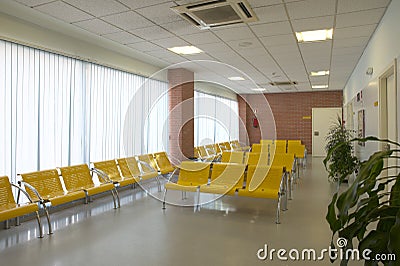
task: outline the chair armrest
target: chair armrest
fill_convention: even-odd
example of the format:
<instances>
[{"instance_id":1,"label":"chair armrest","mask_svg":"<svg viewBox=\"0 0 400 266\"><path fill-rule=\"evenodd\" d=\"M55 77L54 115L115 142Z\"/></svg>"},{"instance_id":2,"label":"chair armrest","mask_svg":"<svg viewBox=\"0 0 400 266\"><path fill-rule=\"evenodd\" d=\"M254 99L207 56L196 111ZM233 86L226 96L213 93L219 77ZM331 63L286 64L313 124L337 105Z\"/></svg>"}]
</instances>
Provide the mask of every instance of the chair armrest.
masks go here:
<instances>
[{"instance_id":1,"label":"chair armrest","mask_svg":"<svg viewBox=\"0 0 400 266\"><path fill-rule=\"evenodd\" d=\"M92 168L89 170L97 174L97 176L105 182L108 183L113 183L113 182L105 172L99 169L95 168Z\"/></svg>"},{"instance_id":2,"label":"chair armrest","mask_svg":"<svg viewBox=\"0 0 400 266\"><path fill-rule=\"evenodd\" d=\"M18 181L19 184L23 184L34 192L39 199L39 200L41 203L45 201L43 199L40 195L36 189L31 185L30 184L23 181ZM11 183L11 186L18 189L21 192L27 197L30 202L30 203L34 203L30 196L29 195L26 191L22 189L22 187L16 185Z\"/></svg>"},{"instance_id":3,"label":"chair armrest","mask_svg":"<svg viewBox=\"0 0 400 266\"><path fill-rule=\"evenodd\" d=\"M157 169L154 169L151 165L146 162L139 160L136 161L141 165L140 169L141 173L141 174L145 174L144 173L142 169L142 164L143 165L145 166L153 172L159 172L155 170Z\"/></svg>"}]
</instances>

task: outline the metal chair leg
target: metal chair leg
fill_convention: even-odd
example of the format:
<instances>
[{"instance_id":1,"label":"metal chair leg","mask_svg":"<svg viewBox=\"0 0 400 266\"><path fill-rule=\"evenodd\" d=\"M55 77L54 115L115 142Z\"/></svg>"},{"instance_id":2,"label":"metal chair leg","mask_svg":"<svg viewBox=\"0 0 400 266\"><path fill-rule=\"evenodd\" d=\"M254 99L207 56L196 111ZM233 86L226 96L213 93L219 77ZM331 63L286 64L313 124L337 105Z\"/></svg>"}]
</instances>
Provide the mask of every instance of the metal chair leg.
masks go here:
<instances>
[{"instance_id":1,"label":"metal chair leg","mask_svg":"<svg viewBox=\"0 0 400 266\"><path fill-rule=\"evenodd\" d=\"M162 209L165 210L166 208L166 198L167 190L165 187L164 191L163 202Z\"/></svg>"},{"instance_id":2,"label":"metal chair leg","mask_svg":"<svg viewBox=\"0 0 400 266\"><path fill-rule=\"evenodd\" d=\"M10 227L10 225L9 220L5 220L4 223L4 229L9 229Z\"/></svg>"},{"instance_id":3,"label":"metal chair leg","mask_svg":"<svg viewBox=\"0 0 400 266\"><path fill-rule=\"evenodd\" d=\"M280 210L281 200L281 196L279 192L278 195L277 207L276 214L276 224L280 224Z\"/></svg>"},{"instance_id":4,"label":"metal chair leg","mask_svg":"<svg viewBox=\"0 0 400 266\"><path fill-rule=\"evenodd\" d=\"M195 208L195 212L198 211L200 211L200 187L198 187L196 193L197 191L197 200Z\"/></svg>"},{"instance_id":5,"label":"metal chair leg","mask_svg":"<svg viewBox=\"0 0 400 266\"><path fill-rule=\"evenodd\" d=\"M46 203L42 203L43 208L45 212L46 217L48 225L48 233L49 235L53 234L52 226L51 223L49 213L47 208L45 204Z\"/></svg>"},{"instance_id":6,"label":"metal chair leg","mask_svg":"<svg viewBox=\"0 0 400 266\"><path fill-rule=\"evenodd\" d=\"M41 221L40 216L38 211L36 211L36 218L38 222L39 232L39 238L43 238L43 231Z\"/></svg>"}]
</instances>

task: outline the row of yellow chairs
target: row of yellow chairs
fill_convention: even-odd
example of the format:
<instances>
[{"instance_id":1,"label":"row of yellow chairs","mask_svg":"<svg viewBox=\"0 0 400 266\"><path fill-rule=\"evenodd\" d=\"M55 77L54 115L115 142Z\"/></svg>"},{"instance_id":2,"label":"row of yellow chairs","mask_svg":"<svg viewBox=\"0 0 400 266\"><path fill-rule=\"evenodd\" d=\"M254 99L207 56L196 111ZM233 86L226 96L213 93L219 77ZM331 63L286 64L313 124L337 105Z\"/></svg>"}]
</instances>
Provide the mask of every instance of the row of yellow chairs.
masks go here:
<instances>
[{"instance_id":1,"label":"row of yellow chairs","mask_svg":"<svg viewBox=\"0 0 400 266\"><path fill-rule=\"evenodd\" d=\"M178 190L184 192L197 192L197 197L196 208L200 208L200 193L207 193L223 195L234 195L260 198L277 199L278 202L276 216L276 223L280 223L281 200L284 195L284 211L287 207L288 191L288 180L294 160L294 154L291 158L289 154L281 154L275 158L271 165L264 164L260 164L258 160L243 162L215 162L217 163L185 161L179 166L179 175L176 183L169 181L165 184L163 203L163 210L166 206L166 198L168 190ZM239 155L244 152L224 152L223 154Z\"/></svg>"},{"instance_id":2,"label":"row of yellow chairs","mask_svg":"<svg viewBox=\"0 0 400 266\"><path fill-rule=\"evenodd\" d=\"M105 192L110 191L113 197L114 204L114 208L120 207L120 202L117 187L121 186L133 185L138 182L156 177L161 192L161 185L158 177L169 173L173 174L175 169L170 162L165 152L158 152L158 153L135 156L127 158L92 163L92 169L85 164L40 171L30 173L20 174L19 186L10 183L8 177L0 177L0 190L4 196L0 197L0 221L5 221L6 228L9 228L9 220L25 215L32 212L36 212L37 217L40 229L40 237L44 236L43 235L39 213L40 206L43 208L47 219L49 234L52 234L52 230L48 207L52 206L56 206L82 199L87 203L91 200L91 196ZM29 204L18 204L21 192L29 199ZM17 202L15 202L11 187L18 188ZM95 184L93 177L94 172L98 177L99 184ZM18 218L15 224L19 224Z\"/></svg>"},{"instance_id":3,"label":"row of yellow chairs","mask_svg":"<svg viewBox=\"0 0 400 266\"><path fill-rule=\"evenodd\" d=\"M241 146L238 140L233 140L229 142L216 143L214 144L209 144L201 146L194 147L194 157L202 160L203 161L217 161L219 160L222 153L222 152L227 151L245 151L250 149L250 147L246 146Z\"/></svg>"}]
</instances>

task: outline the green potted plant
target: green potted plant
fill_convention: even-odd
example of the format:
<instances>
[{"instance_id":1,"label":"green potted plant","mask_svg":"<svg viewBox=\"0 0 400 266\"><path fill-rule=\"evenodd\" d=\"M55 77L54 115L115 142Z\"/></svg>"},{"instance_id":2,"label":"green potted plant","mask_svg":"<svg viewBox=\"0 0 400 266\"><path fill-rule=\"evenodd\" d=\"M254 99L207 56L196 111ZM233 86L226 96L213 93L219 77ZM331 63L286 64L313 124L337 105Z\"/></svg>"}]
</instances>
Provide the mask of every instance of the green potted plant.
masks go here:
<instances>
[{"instance_id":1,"label":"green potted plant","mask_svg":"<svg viewBox=\"0 0 400 266\"><path fill-rule=\"evenodd\" d=\"M337 117L337 121L332 125L326 137L326 144L325 148L327 152L327 155L324 161L324 163L328 172L328 177L330 181L338 182L339 184L346 181L348 176L354 172L357 168L359 162L356 156L353 155L353 146L351 142L352 137L352 131L345 128L340 117Z\"/></svg>"},{"instance_id":2,"label":"green potted plant","mask_svg":"<svg viewBox=\"0 0 400 266\"><path fill-rule=\"evenodd\" d=\"M331 246L333 246L333 240L335 236L346 239L345 244L341 246L343 253L353 250L353 239L356 244L359 254L368 253L368 258L360 257L365 260L365 265L376 265L380 262L386 265L399 265L400 257L400 178L398 161L400 149L400 144L386 140L381 140L374 137L368 137L364 139L354 139L354 141L379 141L389 143L395 148L377 152L370 156L368 160L361 163L360 168L354 181L343 193L337 192L333 195L332 200L328 207L328 211L326 218L330 226L332 233L332 239ZM385 159L395 158L397 163L385 166ZM328 151L328 154L335 152L343 144L339 144ZM341 261L341 265L347 265L349 258L345 256Z\"/></svg>"}]
</instances>

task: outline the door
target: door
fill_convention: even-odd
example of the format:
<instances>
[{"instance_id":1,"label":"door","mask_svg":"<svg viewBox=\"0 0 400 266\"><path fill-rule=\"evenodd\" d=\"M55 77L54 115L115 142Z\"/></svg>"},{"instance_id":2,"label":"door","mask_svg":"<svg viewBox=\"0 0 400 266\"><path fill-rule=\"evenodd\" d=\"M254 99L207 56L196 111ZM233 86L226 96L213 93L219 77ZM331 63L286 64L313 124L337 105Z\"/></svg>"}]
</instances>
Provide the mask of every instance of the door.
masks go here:
<instances>
[{"instance_id":1,"label":"door","mask_svg":"<svg viewBox=\"0 0 400 266\"><path fill-rule=\"evenodd\" d=\"M326 156L325 146L326 144L326 137L330 128L337 120L338 115L342 119L342 108L312 108L312 155L316 157L322 157Z\"/></svg>"},{"instance_id":2,"label":"door","mask_svg":"<svg viewBox=\"0 0 400 266\"><path fill-rule=\"evenodd\" d=\"M380 103L380 138L384 139L388 139L396 142L398 141L397 128L397 97L396 74L396 61L380 78L380 86L379 91ZM397 169L388 169L390 170L383 171L382 176L392 176L397 175ZM385 165L389 166L397 164L397 159L392 158L385 161ZM386 144L381 144L381 149L396 148L385 143ZM393 184L389 184L389 191L390 189Z\"/></svg>"}]
</instances>

